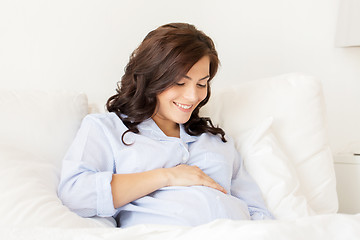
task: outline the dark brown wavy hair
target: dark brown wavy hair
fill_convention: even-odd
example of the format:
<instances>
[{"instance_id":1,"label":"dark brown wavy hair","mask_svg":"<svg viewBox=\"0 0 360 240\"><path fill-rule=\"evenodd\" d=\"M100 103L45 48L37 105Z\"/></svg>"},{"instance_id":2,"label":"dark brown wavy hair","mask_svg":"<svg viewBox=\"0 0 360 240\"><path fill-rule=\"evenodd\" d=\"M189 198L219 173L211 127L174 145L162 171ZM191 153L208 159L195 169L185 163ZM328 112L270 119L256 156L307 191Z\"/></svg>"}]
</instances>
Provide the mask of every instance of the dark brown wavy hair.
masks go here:
<instances>
[{"instance_id":1,"label":"dark brown wavy hair","mask_svg":"<svg viewBox=\"0 0 360 240\"><path fill-rule=\"evenodd\" d=\"M201 31L198 30L192 25L184 23L171 23L159 27L148 34L139 46L131 55L128 63L125 69L125 73L121 79L121 85L116 89L117 93L109 98L107 102L106 107L109 112L114 112L129 129L122 136L122 140L125 145L124 136L127 132L139 133L137 125L149 118L154 114L157 104L157 95L172 86L182 78L191 68L194 64L204 56L209 56L210 60L210 76L209 81L214 78L217 72L219 63L218 55L213 42L210 38ZM184 129L188 134L197 136L205 132L220 136L223 142L226 142L224 131L220 128L214 126L209 118L199 117L199 109L206 104L210 97L210 84L207 84L207 96L194 110L189 120L184 125Z\"/></svg>"}]
</instances>

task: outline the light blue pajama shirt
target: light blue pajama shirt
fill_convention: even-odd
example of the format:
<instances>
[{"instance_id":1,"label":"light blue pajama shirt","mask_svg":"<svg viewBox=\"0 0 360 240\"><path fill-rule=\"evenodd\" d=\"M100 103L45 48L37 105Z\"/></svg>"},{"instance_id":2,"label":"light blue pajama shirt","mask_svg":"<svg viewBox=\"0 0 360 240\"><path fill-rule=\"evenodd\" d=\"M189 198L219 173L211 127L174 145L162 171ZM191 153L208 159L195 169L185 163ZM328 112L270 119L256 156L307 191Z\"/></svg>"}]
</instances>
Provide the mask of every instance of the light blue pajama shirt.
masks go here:
<instances>
[{"instance_id":1,"label":"light blue pajama shirt","mask_svg":"<svg viewBox=\"0 0 360 240\"><path fill-rule=\"evenodd\" d=\"M241 158L235 148L232 140L227 137L228 143L222 142L219 136L206 133L196 136L187 135L181 124L180 131L180 138L166 136L151 118L138 125L139 134L129 133L125 134L124 141L133 145L127 146L121 142L122 133L128 129L116 114L112 113L103 114L92 114L85 117L78 132L63 161L60 183L58 189L58 194L64 205L81 216L86 217L98 216L105 217L112 216L120 221L121 227L126 227L138 224L165 224L194 226L206 223L216 219L232 219L237 220L260 219L273 219L272 215L266 208L261 192L256 184L246 171ZM191 186L187 187L179 186L164 187L152 193L140 198L117 209L114 208L110 182L114 173L121 174L142 172L159 168L170 168L180 164L195 165L227 190L227 195L215 189L203 186Z\"/></svg>"}]
</instances>

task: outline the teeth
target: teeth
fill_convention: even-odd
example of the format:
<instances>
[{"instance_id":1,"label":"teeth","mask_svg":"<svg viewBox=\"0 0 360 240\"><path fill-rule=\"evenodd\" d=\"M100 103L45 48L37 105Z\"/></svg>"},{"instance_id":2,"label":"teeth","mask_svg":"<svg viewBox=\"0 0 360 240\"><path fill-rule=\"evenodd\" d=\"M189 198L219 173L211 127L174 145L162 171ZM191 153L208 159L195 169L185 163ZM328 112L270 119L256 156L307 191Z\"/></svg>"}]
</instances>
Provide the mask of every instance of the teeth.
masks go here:
<instances>
[{"instance_id":1,"label":"teeth","mask_svg":"<svg viewBox=\"0 0 360 240\"><path fill-rule=\"evenodd\" d=\"M184 109L188 109L192 107L192 105L185 105L178 103L175 102L176 105Z\"/></svg>"}]
</instances>

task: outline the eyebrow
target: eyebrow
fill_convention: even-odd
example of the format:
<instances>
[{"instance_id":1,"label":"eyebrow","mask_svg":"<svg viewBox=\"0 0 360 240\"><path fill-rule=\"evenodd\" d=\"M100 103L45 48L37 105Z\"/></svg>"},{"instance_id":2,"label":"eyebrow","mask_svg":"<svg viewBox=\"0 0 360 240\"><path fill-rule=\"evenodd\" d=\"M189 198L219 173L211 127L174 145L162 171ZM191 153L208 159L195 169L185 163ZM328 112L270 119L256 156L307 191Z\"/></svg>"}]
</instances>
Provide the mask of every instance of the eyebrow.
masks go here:
<instances>
[{"instance_id":1,"label":"eyebrow","mask_svg":"<svg viewBox=\"0 0 360 240\"><path fill-rule=\"evenodd\" d=\"M204 80L210 77L210 75L208 75L198 80L199 81ZM186 75L184 75L184 78L191 80L192 80L192 78Z\"/></svg>"}]
</instances>

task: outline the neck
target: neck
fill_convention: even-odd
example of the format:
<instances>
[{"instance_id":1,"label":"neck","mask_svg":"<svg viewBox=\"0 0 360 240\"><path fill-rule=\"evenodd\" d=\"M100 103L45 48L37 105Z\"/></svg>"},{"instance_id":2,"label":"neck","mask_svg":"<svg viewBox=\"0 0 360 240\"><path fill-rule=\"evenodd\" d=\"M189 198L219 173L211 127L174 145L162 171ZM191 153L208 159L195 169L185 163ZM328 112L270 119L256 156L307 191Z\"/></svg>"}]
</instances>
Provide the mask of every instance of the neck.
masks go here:
<instances>
[{"instance_id":1,"label":"neck","mask_svg":"<svg viewBox=\"0 0 360 240\"><path fill-rule=\"evenodd\" d=\"M155 118L153 117L154 122L156 123L158 127L162 130L165 135L169 137L175 137L180 138L180 129L179 124L173 123L169 124L169 123L165 121L161 121L161 119Z\"/></svg>"},{"instance_id":2,"label":"neck","mask_svg":"<svg viewBox=\"0 0 360 240\"><path fill-rule=\"evenodd\" d=\"M164 133L166 135L169 137L173 137L180 138L180 130L179 125L176 125L176 126L175 130L174 128L168 129L164 128L166 129L160 127L160 128Z\"/></svg>"}]
</instances>

